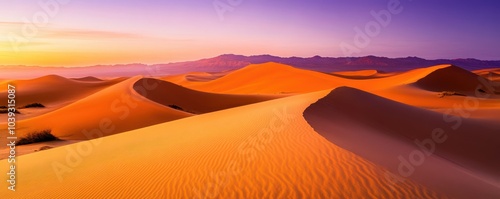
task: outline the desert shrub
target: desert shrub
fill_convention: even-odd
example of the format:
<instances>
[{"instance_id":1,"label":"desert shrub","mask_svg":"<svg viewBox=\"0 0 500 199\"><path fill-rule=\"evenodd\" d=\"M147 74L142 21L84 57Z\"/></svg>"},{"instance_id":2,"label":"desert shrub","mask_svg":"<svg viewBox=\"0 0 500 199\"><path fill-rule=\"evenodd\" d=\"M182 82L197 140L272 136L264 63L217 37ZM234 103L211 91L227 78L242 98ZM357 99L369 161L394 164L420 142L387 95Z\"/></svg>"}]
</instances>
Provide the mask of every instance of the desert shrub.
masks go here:
<instances>
[{"instance_id":1,"label":"desert shrub","mask_svg":"<svg viewBox=\"0 0 500 199\"><path fill-rule=\"evenodd\" d=\"M5 106L0 106L0 109L7 109L9 107Z\"/></svg>"},{"instance_id":2,"label":"desert shrub","mask_svg":"<svg viewBox=\"0 0 500 199\"><path fill-rule=\"evenodd\" d=\"M452 91L443 91L437 95L441 98L448 96L467 96L463 94L458 92Z\"/></svg>"},{"instance_id":3,"label":"desert shrub","mask_svg":"<svg viewBox=\"0 0 500 199\"><path fill-rule=\"evenodd\" d=\"M45 106L43 104L39 103L31 103L33 104L29 104L22 107L23 108L45 108Z\"/></svg>"},{"instance_id":4,"label":"desert shrub","mask_svg":"<svg viewBox=\"0 0 500 199\"><path fill-rule=\"evenodd\" d=\"M37 150L35 150L35 152L40 151L47 150L52 148L54 147L48 146L44 146L42 147Z\"/></svg>"},{"instance_id":5,"label":"desert shrub","mask_svg":"<svg viewBox=\"0 0 500 199\"><path fill-rule=\"evenodd\" d=\"M184 111L184 109L176 105L168 105L169 107L174 109Z\"/></svg>"},{"instance_id":6,"label":"desert shrub","mask_svg":"<svg viewBox=\"0 0 500 199\"><path fill-rule=\"evenodd\" d=\"M25 136L20 138L16 144L17 145L24 145L34 143L42 142L59 140L58 138L51 134L51 130L44 130L42 131L38 131L30 133L29 133Z\"/></svg>"},{"instance_id":7,"label":"desert shrub","mask_svg":"<svg viewBox=\"0 0 500 199\"><path fill-rule=\"evenodd\" d=\"M0 109L0 114L5 114L9 113L8 109ZM18 114L22 114L16 109L14 113Z\"/></svg>"}]
</instances>

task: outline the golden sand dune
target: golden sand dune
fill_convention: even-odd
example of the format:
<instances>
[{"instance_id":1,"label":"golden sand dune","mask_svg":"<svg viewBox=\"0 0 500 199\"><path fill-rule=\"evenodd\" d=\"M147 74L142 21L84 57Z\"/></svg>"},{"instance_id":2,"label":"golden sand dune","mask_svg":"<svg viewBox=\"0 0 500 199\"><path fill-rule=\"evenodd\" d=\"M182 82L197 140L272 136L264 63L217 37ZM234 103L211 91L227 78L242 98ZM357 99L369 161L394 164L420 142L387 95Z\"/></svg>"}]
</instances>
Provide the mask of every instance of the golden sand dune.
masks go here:
<instances>
[{"instance_id":1,"label":"golden sand dune","mask_svg":"<svg viewBox=\"0 0 500 199\"><path fill-rule=\"evenodd\" d=\"M438 92L443 91L450 91L463 92L468 94L472 94L476 92L480 85L483 91L489 93L494 93L486 88L486 84L487 80L473 73L455 66L447 66L449 67L442 68L435 71L422 78L415 83L415 85L421 88L426 90Z\"/></svg>"},{"instance_id":2,"label":"golden sand dune","mask_svg":"<svg viewBox=\"0 0 500 199\"><path fill-rule=\"evenodd\" d=\"M28 80L17 80L3 83L0 86L0 100L7 101L6 96L7 84L11 84L15 86L17 91L16 100L18 105L24 105L36 102L48 105L57 104L80 99L98 91L111 85L115 84L124 80L124 78L119 78L112 80L97 82L83 82L54 75L49 75L44 77Z\"/></svg>"},{"instance_id":3,"label":"golden sand dune","mask_svg":"<svg viewBox=\"0 0 500 199\"><path fill-rule=\"evenodd\" d=\"M302 117L302 113L309 105L329 93L326 91L294 96L196 116L124 133L22 156L17 159L28 164L18 164L18 189L15 193L0 188L0 195L9 198L134 198L138 197L145 198L399 198L446 198L410 180L393 185L384 169L332 144L315 132ZM7 167L7 160L1 160L0 167Z\"/></svg>"},{"instance_id":4,"label":"golden sand dune","mask_svg":"<svg viewBox=\"0 0 500 199\"><path fill-rule=\"evenodd\" d=\"M500 69L496 68L497 69L486 69L478 70L474 71L474 73L492 81L499 82L500 82Z\"/></svg>"},{"instance_id":5,"label":"golden sand dune","mask_svg":"<svg viewBox=\"0 0 500 199\"><path fill-rule=\"evenodd\" d=\"M242 95L220 94L215 94L191 90L175 84L173 83L160 80L148 78L145 78L138 81L134 84L134 89L143 96L153 101L163 105L171 107L191 113L199 114L216 111L264 101L281 97L282 96L260 95ZM151 89L143 89L142 85L147 85L154 83L155 87Z\"/></svg>"},{"instance_id":6,"label":"golden sand dune","mask_svg":"<svg viewBox=\"0 0 500 199\"><path fill-rule=\"evenodd\" d=\"M333 143L345 149L355 153L406 177L414 178L438 190L442 190L457 198L500 198L500 160L497 153L500 149L498 142L500 138L500 124L496 122L461 118L454 116L440 114L391 101L353 88L342 87L334 90L324 98L307 108L304 115L309 124L319 133Z\"/></svg>"},{"instance_id":7,"label":"golden sand dune","mask_svg":"<svg viewBox=\"0 0 500 199\"><path fill-rule=\"evenodd\" d=\"M372 79L351 81L345 82L344 86L356 88L371 92L386 98L406 104L431 110L444 111L454 107L466 106L466 102L470 103L472 98L477 99L478 103L472 105L482 108L493 110L500 106L500 95L494 90L500 90L500 87L495 87L493 83L486 80L472 73L451 65L438 65L425 68L417 69L405 72L388 77ZM473 112L474 117L483 117L480 110ZM451 71L448 75L446 71ZM444 91L448 94L443 95ZM486 93L481 92L480 89Z\"/></svg>"},{"instance_id":8,"label":"golden sand dune","mask_svg":"<svg viewBox=\"0 0 500 199\"><path fill-rule=\"evenodd\" d=\"M234 71L218 79L206 82L198 82L178 81L171 79L170 81L193 89L210 92L227 93L244 93L293 94L304 93L332 88L339 86L348 86L373 91L396 88L403 86L416 86L420 90L424 90L433 92L452 91L474 92L478 84L483 83L479 80L477 75L452 65L440 65L423 68L400 73L391 73L375 78L366 76L374 75L377 71L373 70L341 72L336 75L332 75L296 68L286 65L275 63L267 63L263 64L253 64L239 70ZM363 76L367 78L353 78L353 77Z\"/></svg>"},{"instance_id":9,"label":"golden sand dune","mask_svg":"<svg viewBox=\"0 0 500 199\"><path fill-rule=\"evenodd\" d=\"M271 63L259 64L253 64L238 70L232 72L222 77L212 81L187 85L189 87L198 90L210 92L227 93L240 93L245 94L254 93L277 94L303 93L327 89L341 84L343 79L326 74L318 72L300 69L290 66L282 64L269 62Z\"/></svg>"},{"instance_id":10,"label":"golden sand dune","mask_svg":"<svg viewBox=\"0 0 500 199\"><path fill-rule=\"evenodd\" d=\"M248 95L235 95L213 94L190 90L172 83L149 78L134 77L96 93L53 112L44 115L20 122L18 126L23 127L18 130L18 137L28 133L48 129L52 129L52 134L61 139L89 139L118 133L178 119L198 114L210 112L273 99L280 96ZM77 114L79 118L68 117Z\"/></svg>"},{"instance_id":11,"label":"golden sand dune","mask_svg":"<svg viewBox=\"0 0 500 199\"><path fill-rule=\"evenodd\" d=\"M232 71L228 71L224 72L193 72L185 74L176 75L159 78L162 80L168 81L176 84L185 86L198 83L199 82L206 82L218 79L230 73Z\"/></svg>"},{"instance_id":12,"label":"golden sand dune","mask_svg":"<svg viewBox=\"0 0 500 199\"><path fill-rule=\"evenodd\" d=\"M191 116L192 114L170 108L153 102L145 98L136 92L132 87L142 77L134 77L109 87L62 108L52 112L33 118L19 122L17 126L22 127L18 131L18 136L21 137L27 133L46 129L50 129L55 136L62 139L70 139L85 140L113 134L181 118ZM146 88L151 85L137 85Z\"/></svg>"},{"instance_id":13,"label":"golden sand dune","mask_svg":"<svg viewBox=\"0 0 500 199\"><path fill-rule=\"evenodd\" d=\"M90 95L103 89L113 85L126 79L127 78L118 78L110 80L95 82L78 81L54 75L46 76L29 80L21 80L7 81L0 83L0 105L7 105L7 85L10 84L16 87L16 106L19 107L34 103L42 103L46 108L32 108L19 110L22 114L17 114L17 121L35 117L58 109ZM5 113L0 116L0 123L7 121Z\"/></svg>"},{"instance_id":14,"label":"golden sand dune","mask_svg":"<svg viewBox=\"0 0 500 199\"><path fill-rule=\"evenodd\" d=\"M429 83L432 88L445 88L441 85L446 85L453 84L456 80L469 79L476 76L471 73L460 69L451 65L440 65L428 67L390 75L385 77L357 79L336 77L336 76L315 72L275 63L267 63L265 64L255 64L230 73L219 79L207 82L191 82L185 81L185 77L181 77L182 81L172 81L180 84L189 88L203 91L225 93L284 93L293 94L343 86L347 86L357 88L378 94L386 98L410 105L440 112L446 112L450 107L457 106L462 106L469 96L460 96L460 92L448 90L434 91L425 90L416 85L418 81L424 82L428 82L429 78L437 75L439 80L436 85ZM491 117L491 115L500 114L498 107L500 107L499 95L491 95L487 98L483 97L478 105L481 108L471 113L470 117L479 118ZM469 81L461 84L470 88L477 87L478 81ZM461 71L459 74L439 74L440 70ZM444 91L456 92L459 95L448 96L444 97L440 94ZM366 75L375 71L360 71L360 73ZM348 72L347 73L356 75L356 71ZM499 121L500 117L496 117Z\"/></svg>"},{"instance_id":15,"label":"golden sand dune","mask_svg":"<svg viewBox=\"0 0 500 199\"><path fill-rule=\"evenodd\" d=\"M73 80L82 81L102 81L104 80L91 76L86 76L88 77L76 78L72 78Z\"/></svg>"},{"instance_id":16,"label":"golden sand dune","mask_svg":"<svg viewBox=\"0 0 500 199\"><path fill-rule=\"evenodd\" d=\"M397 73L387 73L381 72L377 70L362 70L360 71L346 71L336 72L330 73L333 75L344 78L351 79L368 79L384 77L391 76Z\"/></svg>"},{"instance_id":17,"label":"golden sand dune","mask_svg":"<svg viewBox=\"0 0 500 199\"><path fill-rule=\"evenodd\" d=\"M218 73L213 73L197 74L193 74L187 75L186 74L185 79L189 81L200 82L205 82L214 80L222 77L228 74L230 72L222 72Z\"/></svg>"}]
</instances>

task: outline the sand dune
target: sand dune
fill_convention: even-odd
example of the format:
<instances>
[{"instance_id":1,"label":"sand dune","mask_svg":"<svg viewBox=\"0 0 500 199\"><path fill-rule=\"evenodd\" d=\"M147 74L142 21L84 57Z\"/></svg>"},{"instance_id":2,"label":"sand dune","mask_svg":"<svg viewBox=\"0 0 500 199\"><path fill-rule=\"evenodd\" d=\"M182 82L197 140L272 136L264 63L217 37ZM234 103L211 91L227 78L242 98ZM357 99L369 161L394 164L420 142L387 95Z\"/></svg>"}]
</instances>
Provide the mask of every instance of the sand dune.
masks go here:
<instances>
[{"instance_id":1,"label":"sand dune","mask_svg":"<svg viewBox=\"0 0 500 199\"><path fill-rule=\"evenodd\" d=\"M336 72L330 73L333 75L344 78L351 79L368 79L384 77L392 76L393 75L397 73L386 73L376 70L361 70L359 71L346 71Z\"/></svg>"},{"instance_id":2,"label":"sand dune","mask_svg":"<svg viewBox=\"0 0 500 199\"><path fill-rule=\"evenodd\" d=\"M326 97L312 105L305 111L304 116L308 122L316 131L336 145L353 152L376 163L384 166L397 173L409 174L410 178L416 179L438 190L442 190L458 198L500 198L500 161L497 157L500 150L498 143L500 136L500 123L487 121L444 116L440 114L394 102L356 89L343 87L334 90ZM423 155L409 161L416 162L413 166L414 173L404 167L398 158L403 157L408 161L408 154L423 154L433 150L432 156ZM433 137L433 132L441 132L437 138L447 137L440 143L428 144ZM422 146L426 147L430 150L424 151L416 144L415 139Z\"/></svg>"},{"instance_id":3,"label":"sand dune","mask_svg":"<svg viewBox=\"0 0 500 199\"><path fill-rule=\"evenodd\" d=\"M272 93L293 94L337 87L338 86L347 86L357 88L378 94L386 98L410 105L439 112L444 112L454 105L462 105L468 96L454 96L440 97L442 91L430 91L415 85L419 81L426 81L428 76L432 76L441 70L450 70L461 71L460 69L448 64L433 66L390 75L385 77L359 79L336 77L336 76L299 69L280 64L272 63L251 65L242 69L232 72L223 77L213 81L207 82L197 82L179 83L184 86L194 89L203 91L223 93ZM484 118L499 113L496 107L500 107L500 101L496 100L500 95L489 95L490 100L483 97L478 105L481 108L471 113L470 117L479 118ZM473 74L466 71L462 73L456 74L438 74L439 77L436 85L429 83L429 86L439 88L443 84L451 84L458 79L470 79ZM467 87L475 87L477 82L469 81ZM359 73L373 73L374 71L365 70ZM356 74L355 70L347 73Z\"/></svg>"},{"instance_id":4,"label":"sand dune","mask_svg":"<svg viewBox=\"0 0 500 199\"><path fill-rule=\"evenodd\" d=\"M327 91L274 100L187 118L133 131L22 156L17 159L27 164L19 164L18 181L20 185L15 193L0 188L0 194L9 198L20 196L27 198L93 198L127 197L160 198L410 198L445 198L445 197L409 180L399 184L390 184L384 169L330 143L315 132L301 116L305 108L328 93ZM0 167L7 167L7 161L1 160Z\"/></svg>"},{"instance_id":5,"label":"sand dune","mask_svg":"<svg viewBox=\"0 0 500 199\"><path fill-rule=\"evenodd\" d=\"M72 78L73 80L82 81L102 81L104 80L91 76L86 76L88 77L76 78Z\"/></svg>"},{"instance_id":6,"label":"sand dune","mask_svg":"<svg viewBox=\"0 0 500 199\"><path fill-rule=\"evenodd\" d=\"M9 83L17 87L17 103L20 105L37 102L49 105L75 100L77 100L96 92L111 85L115 84L124 80L124 78L118 78L113 80L98 82L82 82L65 78L60 76L52 75L29 80L16 80L8 82L4 82L0 87L0 100L5 101L6 97L7 84Z\"/></svg>"},{"instance_id":7,"label":"sand dune","mask_svg":"<svg viewBox=\"0 0 500 199\"><path fill-rule=\"evenodd\" d=\"M205 82L214 80L222 77L228 74L230 72L223 72L213 73L215 72L210 73L206 72L207 73L193 73L186 75L185 74L185 79L189 81L200 82Z\"/></svg>"},{"instance_id":8,"label":"sand dune","mask_svg":"<svg viewBox=\"0 0 500 199\"><path fill-rule=\"evenodd\" d=\"M84 140L113 134L164 122L181 118L191 116L192 114L172 109L155 103L138 94L132 87L142 77L134 77L109 87L62 108L52 112L33 118L19 122L18 126L24 128L18 130L18 136L22 136L27 133L47 129L51 129L54 135L62 139L69 139ZM73 117L78 114L78 118Z\"/></svg>"},{"instance_id":9,"label":"sand dune","mask_svg":"<svg viewBox=\"0 0 500 199\"><path fill-rule=\"evenodd\" d=\"M18 137L37 130L51 129L53 134L66 141L33 144L19 147L18 168L18 189L15 193L0 188L0 196L7 198L289 198L448 198L500 198L500 163L498 159L500 123L500 97L495 94L480 98L472 96L482 82L476 74L451 65L441 65L404 72L383 74L375 70L339 72L333 75L300 69L277 63L253 64L236 71L220 73L207 73L199 72L166 77L159 79L138 77L101 81L88 77L76 80L53 76L18 82L29 100L38 99L52 107L63 107L53 111L18 122ZM423 147L435 146L431 156L414 142L431 139L436 127L447 135L446 141ZM389 172L406 174L400 171L400 156L407 159L409 164L418 164L407 178L397 178ZM455 91L470 95L437 97L441 91ZM464 109L463 103L479 100L477 107ZM58 147L33 153L29 152L45 146ZM419 159L408 159L421 153L425 156L422 164ZM443 116L449 109L456 110L466 111ZM0 160L0 167L7 167L7 160ZM0 158L8 153L3 148L0 152ZM40 93L55 95L44 96Z\"/></svg>"},{"instance_id":10,"label":"sand dune","mask_svg":"<svg viewBox=\"0 0 500 199\"><path fill-rule=\"evenodd\" d=\"M449 66L444 68L439 69L429 74L415 83L415 85L421 88L426 90L438 92L443 91L452 91L461 92L469 94L474 94L478 89L480 85L484 92L488 93L493 94L493 91L489 91L486 87L488 87L483 83L487 80L473 73L455 66Z\"/></svg>"},{"instance_id":11,"label":"sand dune","mask_svg":"<svg viewBox=\"0 0 500 199\"><path fill-rule=\"evenodd\" d=\"M483 77L484 78L491 80L491 81L500 82L500 69L484 69L480 70L472 71L476 74Z\"/></svg>"},{"instance_id":12,"label":"sand dune","mask_svg":"<svg viewBox=\"0 0 500 199\"><path fill-rule=\"evenodd\" d=\"M24 127L18 130L18 136L22 136L27 133L51 128L53 135L62 139L75 139L82 140L96 138L97 135L105 136L182 118L191 116L195 114L200 114L234 107L269 100L280 96L248 95L230 95L205 93L187 89L169 82L148 78L134 77L89 96L72 104L50 113L20 122L19 126ZM67 118L75 114L79 116L77 120Z\"/></svg>"},{"instance_id":13,"label":"sand dune","mask_svg":"<svg viewBox=\"0 0 500 199\"><path fill-rule=\"evenodd\" d=\"M180 85L187 86L195 84L199 82L206 82L218 79L232 72L233 71L228 71L224 72L192 72L185 74L176 75L163 77L159 78L159 79L170 82Z\"/></svg>"},{"instance_id":14,"label":"sand dune","mask_svg":"<svg viewBox=\"0 0 500 199\"><path fill-rule=\"evenodd\" d=\"M138 81L134 84L134 89L143 96L153 101L163 105L173 107L190 113L199 114L221 110L235 107L264 101L281 97L282 96L262 95L241 95L219 94L214 94L191 90L172 83L160 80L148 78L145 78ZM142 85L152 84L156 85L155 88L149 89L143 89Z\"/></svg>"},{"instance_id":15,"label":"sand dune","mask_svg":"<svg viewBox=\"0 0 500 199\"><path fill-rule=\"evenodd\" d=\"M58 109L90 95L124 80L126 78L118 78L110 80L95 82L78 81L54 75L50 75L30 80L19 80L7 81L0 83L0 105L6 105L7 101L7 85L10 84L16 86L16 105L19 107L34 103L42 103L46 107L42 109L28 109L20 110L22 114L17 114L17 120L22 120L35 117ZM0 124L6 121L6 114L0 114Z\"/></svg>"},{"instance_id":16,"label":"sand dune","mask_svg":"<svg viewBox=\"0 0 500 199\"><path fill-rule=\"evenodd\" d=\"M342 79L323 73L295 68L294 67L282 64L269 62L271 63L259 64L253 64L238 70L232 72L222 77L212 81L202 83L187 85L191 88L202 91L224 93L249 94L255 94L259 93L266 94L287 94L312 92L331 88L342 83Z\"/></svg>"}]
</instances>

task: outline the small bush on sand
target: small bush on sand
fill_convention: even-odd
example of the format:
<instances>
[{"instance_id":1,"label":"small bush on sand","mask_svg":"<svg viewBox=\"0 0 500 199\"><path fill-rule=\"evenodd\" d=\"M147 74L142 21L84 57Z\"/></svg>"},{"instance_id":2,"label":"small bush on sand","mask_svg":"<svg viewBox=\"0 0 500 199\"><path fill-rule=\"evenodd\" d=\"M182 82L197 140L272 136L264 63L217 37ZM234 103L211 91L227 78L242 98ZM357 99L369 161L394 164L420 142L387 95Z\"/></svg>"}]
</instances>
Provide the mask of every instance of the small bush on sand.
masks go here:
<instances>
[{"instance_id":1,"label":"small bush on sand","mask_svg":"<svg viewBox=\"0 0 500 199\"><path fill-rule=\"evenodd\" d=\"M8 109L0 109L0 114L5 114L9 113ZM16 109L14 113L18 114L22 114Z\"/></svg>"},{"instance_id":2,"label":"small bush on sand","mask_svg":"<svg viewBox=\"0 0 500 199\"><path fill-rule=\"evenodd\" d=\"M437 95L441 98L448 96L466 96L466 95L453 91L443 91Z\"/></svg>"},{"instance_id":3,"label":"small bush on sand","mask_svg":"<svg viewBox=\"0 0 500 199\"><path fill-rule=\"evenodd\" d=\"M43 104L39 103L31 103L33 104L29 104L22 107L23 108L45 108L45 106Z\"/></svg>"},{"instance_id":4,"label":"small bush on sand","mask_svg":"<svg viewBox=\"0 0 500 199\"><path fill-rule=\"evenodd\" d=\"M184 111L183 108L180 107L176 105L168 105L169 107L174 109Z\"/></svg>"},{"instance_id":5,"label":"small bush on sand","mask_svg":"<svg viewBox=\"0 0 500 199\"><path fill-rule=\"evenodd\" d=\"M42 147L37 150L34 151L36 152L46 150L53 148L54 147L48 146L44 146Z\"/></svg>"},{"instance_id":6,"label":"small bush on sand","mask_svg":"<svg viewBox=\"0 0 500 199\"><path fill-rule=\"evenodd\" d=\"M59 140L58 138L51 134L51 130L45 130L41 131L38 131L30 133L25 136L20 138L16 143L16 145L24 145L34 143L42 142Z\"/></svg>"}]
</instances>

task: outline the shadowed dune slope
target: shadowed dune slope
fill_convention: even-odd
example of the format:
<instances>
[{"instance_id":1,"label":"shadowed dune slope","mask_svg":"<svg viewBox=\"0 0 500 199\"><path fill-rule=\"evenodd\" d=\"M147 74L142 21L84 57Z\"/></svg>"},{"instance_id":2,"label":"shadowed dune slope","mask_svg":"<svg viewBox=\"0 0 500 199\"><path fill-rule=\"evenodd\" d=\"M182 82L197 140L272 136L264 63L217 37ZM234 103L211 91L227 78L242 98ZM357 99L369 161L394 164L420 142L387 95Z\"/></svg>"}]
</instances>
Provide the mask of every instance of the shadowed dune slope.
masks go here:
<instances>
[{"instance_id":1,"label":"shadowed dune slope","mask_svg":"<svg viewBox=\"0 0 500 199\"><path fill-rule=\"evenodd\" d=\"M186 118L124 133L44 151L19 157L18 180L19 187L16 193L0 188L0 195L9 198L121 198L389 198L446 198L410 180L397 184L390 184L384 169L332 144L313 131L301 115L305 108L329 92L320 92L289 97ZM0 160L0 167L7 168L7 160Z\"/></svg>"},{"instance_id":2,"label":"shadowed dune slope","mask_svg":"<svg viewBox=\"0 0 500 199\"><path fill-rule=\"evenodd\" d=\"M134 77L127 80L102 90L96 93L55 111L33 118L19 122L18 136L22 136L27 133L47 129L51 129L53 134L57 137L63 139L73 139L84 140L113 134L181 118L191 116L192 114L166 107L153 102L139 95L132 87L142 77ZM149 85L142 85L146 87Z\"/></svg>"},{"instance_id":3,"label":"shadowed dune slope","mask_svg":"<svg viewBox=\"0 0 500 199\"><path fill-rule=\"evenodd\" d=\"M248 104L260 102L281 97L282 96L262 95L242 95L220 94L215 94L192 90L169 82L156 79L144 78L134 83L134 89L143 96L153 101L166 106L175 107L178 109L195 114L199 114L236 107ZM151 85L151 89L144 89L143 85Z\"/></svg>"},{"instance_id":4,"label":"shadowed dune slope","mask_svg":"<svg viewBox=\"0 0 500 199\"><path fill-rule=\"evenodd\" d=\"M178 119L198 114L215 111L278 98L274 96L228 95L206 93L190 90L172 83L150 78L133 77L125 81L105 89L53 112L19 122L18 137L31 132L50 129L55 136L62 139L89 139L118 133Z\"/></svg>"},{"instance_id":5,"label":"shadowed dune slope","mask_svg":"<svg viewBox=\"0 0 500 199\"><path fill-rule=\"evenodd\" d=\"M463 92L468 94L475 93L478 88L480 88L484 91L492 94L494 92L488 90L485 83L489 81L473 73L464 69L454 66L447 66L449 67L442 68L435 71L422 78L415 83L415 85L423 89L436 92L445 91L452 91Z\"/></svg>"},{"instance_id":6,"label":"shadowed dune slope","mask_svg":"<svg viewBox=\"0 0 500 199\"><path fill-rule=\"evenodd\" d=\"M479 197L484 198L495 198L500 196L500 161L497 157L500 150L500 125L496 122L459 118L455 116L445 115L405 105L355 89L347 87L341 87L334 90L324 98L313 104L304 112L304 116L309 124L320 134L335 144L379 164L387 167L393 171L415 178L441 190L445 190L461 198ZM407 161L403 167L400 158L408 158L409 153L418 157L410 160L415 163L412 168ZM430 143L431 139L435 139L433 134L437 134L439 142ZM445 136L445 141L440 140Z\"/></svg>"}]
</instances>

